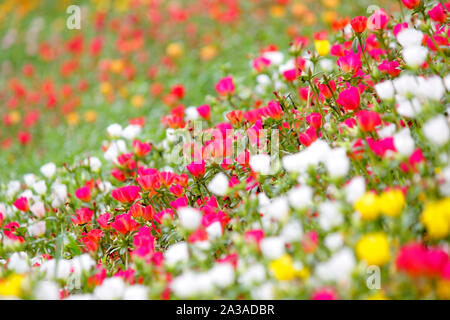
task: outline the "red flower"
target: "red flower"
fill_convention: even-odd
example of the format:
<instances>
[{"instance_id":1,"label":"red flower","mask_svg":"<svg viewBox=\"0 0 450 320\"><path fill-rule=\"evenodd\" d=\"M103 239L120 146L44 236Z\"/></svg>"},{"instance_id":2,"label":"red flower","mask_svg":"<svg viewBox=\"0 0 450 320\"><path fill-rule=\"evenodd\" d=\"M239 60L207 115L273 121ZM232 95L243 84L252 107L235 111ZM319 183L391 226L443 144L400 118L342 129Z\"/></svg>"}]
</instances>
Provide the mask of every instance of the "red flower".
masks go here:
<instances>
[{"instance_id":1,"label":"red flower","mask_svg":"<svg viewBox=\"0 0 450 320\"><path fill-rule=\"evenodd\" d=\"M233 80L231 76L229 76L222 79L215 85L216 91L217 91L219 95L225 96L228 95L232 95L234 92L235 87L234 86Z\"/></svg>"},{"instance_id":2,"label":"red flower","mask_svg":"<svg viewBox=\"0 0 450 320\"><path fill-rule=\"evenodd\" d=\"M89 187L85 186L86 187L82 187L76 190L75 193L76 197L82 201L87 202L89 202L91 199L91 191Z\"/></svg>"},{"instance_id":3,"label":"red flower","mask_svg":"<svg viewBox=\"0 0 450 320\"><path fill-rule=\"evenodd\" d=\"M206 104L206 105L199 106L197 109L197 111L201 117L205 119L205 120L209 120L210 118L210 106Z\"/></svg>"},{"instance_id":4,"label":"red flower","mask_svg":"<svg viewBox=\"0 0 450 320\"><path fill-rule=\"evenodd\" d=\"M149 175L144 175L137 178L136 180L138 184L142 187L144 191L148 191L157 189L161 188L160 178L160 174L147 174Z\"/></svg>"},{"instance_id":5,"label":"red flower","mask_svg":"<svg viewBox=\"0 0 450 320\"><path fill-rule=\"evenodd\" d=\"M88 208L82 208L75 211L75 214L72 219L72 222L76 225L84 224L90 222L93 216L94 212Z\"/></svg>"},{"instance_id":6,"label":"red flower","mask_svg":"<svg viewBox=\"0 0 450 320\"><path fill-rule=\"evenodd\" d=\"M367 17L363 16L357 16L350 21L350 23L355 33L360 33L364 32L367 26Z\"/></svg>"},{"instance_id":7,"label":"red flower","mask_svg":"<svg viewBox=\"0 0 450 320\"><path fill-rule=\"evenodd\" d=\"M131 214L130 213L126 214L117 215L114 222L110 225L118 232L124 234L134 231L139 227L139 223L138 223L131 218Z\"/></svg>"},{"instance_id":8,"label":"red flower","mask_svg":"<svg viewBox=\"0 0 450 320\"><path fill-rule=\"evenodd\" d=\"M21 236L16 235L15 233L17 228L20 228L20 225L16 222L10 222L4 226L3 231L5 236L12 240L21 242L21 243L25 242L25 239Z\"/></svg>"},{"instance_id":9,"label":"red flower","mask_svg":"<svg viewBox=\"0 0 450 320\"><path fill-rule=\"evenodd\" d=\"M145 207L140 204L141 203L136 203L130 207L130 212L133 218L138 218L140 217L147 221L151 221L153 218L155 212L152 206L150 205L149 205Z\"/></svg>"},{"instance_id":10,"label":"red flower","mask_svg":"<svg viewBox=\"0 0 450 320\"><path fill-rule=\"evenodd\" d=\"M2 212L0 212L0 227L1 227L3 222L4 216Z\"/></svg>"},{"instance_id":11,"label":"red flower","mask_svg":"<svg viewBox=\"0 0 450 320\"><path fill-rule=\"evenodd\" d=\"M234 110L226 114L227 119L232 123L230 124L236 125L240 124L241 121L242 123L243 117L243 112L240 110Z\"/></svg>"},{"instance_id":12,"label":"red flower","mask_svg":"<svg viewBox=\"0 0 450 320\"><path fill-rule=\"evenodd\" d=\"M400 65L398 61L392 61L384 60L378 67L378 68L381 72L386 73L394 77L395 77L400 74L401 70L397 68L400 66Z\"/></svg>"},{"instance_id":13,"label":"red flower","mask_svg":"<svg viewBox=\"0 0 450 320\"><path fill-rule=\"evenodd\" d=\"M322 118L320 113L312 113L306 116L306 122L317 130L321 127L321 124Z\"/></svg>"},{"instance_id":14,"label":"red flower","mask_svg":"<svg viewBox=\"0 0 450 320\"><path fill-rule=\"evenodd\" d=\"M86 247L87 247L89 251L95 251L98 249L99 243L100 240L103 235L103 232L99 229L93 229L86 233L81 234L84 236L81 239Z\"/></svg>"},{"instance_id":15,"label":"red flower","mask_svg":"<svg viewBox=\"0 0 450 320\"><path fill-rule=\"evenodd\" d=\"M126 187L121 187L116 189L112 191L112 197L118 201L122 203L129 203L139 198L140 187L138 186L124 186Z\"/></svg>"},{"instance_id":16,"label":"red flower","mask_svg":"<svg viewBox=\"0 0 450 320\"><path fill-rule=\"evenodd\" d=\"M133 142L133 146L134 152L138 157L145 157L151 150L151 145L148 143L144 143L138 140L134 140Z\"/></svg>"},{"instance_id":17,"label":"red flower","mask_svg":"<svg viewBox=\"0 0 450 320\"><path fill-rule=\"evenodd\" d=\"M363 111L359 111L356 115L358 123L362 131L366 132L370 132L374 130L376 126L380 125L381 123L380 115L377 112L369 110L361 110Z\"/></svg>"},{"instance_id":18,"label":"red flower","mask_svg":"<svg viewBox=\"0 0 450 320\"><path fill-rule=\"evenodd\" d=\"M245 232L244 237L246 241L251 242L256 242L258 245L260 242L264 237L264 231L260 229L255 229L257 230L252 230Z\"/></svg>"},{"instance_id":19,"label":"red flower","mask_svg":"<svg viewBox=\"0 0 450 320\"><path fill-rule=\"evenodd\" d=\"M350 88L343 90L339 95L339 99L338 97L337 101L345 110L353 110L357 109L360 105L360 97L359 90L355 87L351 87Z\"/></svg>"},{"instance_id":20,"label":"red flower","mask_svg":"<svg viewBox=\"0 0 450 320\"><path fill-rule=\"evenodd\" d=\"M18 210L23 211L25 212L29 210L29 206L28 201L26 197L21 197L17 199L13 204Z\"/></svg>"},{"instance_id":21,"label":"red flower","mask_svg":"<svg viewBox=\"0 0 450 320\"><path fill-rule=\"evenodd\" d=\"M411 10L417 8L419 5L421 1L422 0L401 0L404 5L409 9Z\"/></svg>"}]
</instances>

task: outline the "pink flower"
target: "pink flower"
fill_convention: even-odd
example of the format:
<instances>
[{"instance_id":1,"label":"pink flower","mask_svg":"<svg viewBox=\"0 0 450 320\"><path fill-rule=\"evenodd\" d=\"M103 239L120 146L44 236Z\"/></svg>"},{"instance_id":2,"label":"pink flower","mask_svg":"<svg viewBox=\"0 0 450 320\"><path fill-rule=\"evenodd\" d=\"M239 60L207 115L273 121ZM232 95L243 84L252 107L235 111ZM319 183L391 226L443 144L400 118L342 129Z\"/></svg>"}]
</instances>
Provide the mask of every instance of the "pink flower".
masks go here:
<instances>
[{"instance_id":1,"label":"pink flower","mask_svg":"<svg viewBox=\"0 0 450 320\"><path fill-rule=\"evenodd\" d=\"M441 23L445 23L447 16L446 10L447 8L447 11L450 11L450 4L446 4L446 8L445 9L444 6L440 3L439 3L429 11L428 10L428 14L433 21Z\"/></svg>"},{"instance_id":2,"label":"pink flower","mask_svg":"<svg viewBox=\"0 0 450 320\"><path fill-rule=\"evenodd\" d=\"M18 210L23 211L25 212L29 210L29 206L28 201L26 197L21 197L17 199L13 204Z\"/></svg>"},{"instance_id":3,"label":"pink flower","mask_svg":"<svg viewBox=\"0 0 450 320\"><path fill-rule=\"evenodd\" d=\"M97 222L100 226L101 228L105 229L109 229L110 227L109 223L110 215L109 213L104 213L98 217Z\"/></svg>"},{"instance_id":4,"label":"pink flower","mask_svg":"<svg viewBox=\"0 0 450 320\"><path fill-rule=\"evenodd\" d=\"M377 31L385 29L390 19L388 14L387 13L384 9L379 9L374 12L368 19L367 24L367 28L371 31Z\"/></svg>"},{"instance_id":5,"label":"pink flower","mask_svg":"<svg viewBox=\"0 0 450 320\"><path fill-rule=\"evenodd\" d=\"M357 16L350 21L350 23L355 33L360 33L364 32L367 26L367 17L363 16Z\"/></svg>"},{"instance_id":6,"label":"pink flower","mask_svg":"<svg viewBox=\"0 0 450 320\"><path fill-rule=\"evenodd\" d=\"M198 112L200 116L206 120L209 120L210 118L210 106L206 104L207 105L202 105L197 108L197 112Z\"/></svg>"},{"instance_id":7,"label":"pink flower","mask_svg":"<svg viewBox=\"0 0 450 320\"><path fill-rule=\"evenodd\" d=\"M344 90L340 93L338 98L337 101L345 110L353 110L357 109L360 105L360 95L359 90L355 87L351 87L349 88Z\"/></svg>"},{"instance_id":8,"label":"pink flower","mask_svg":"<svg viewBox=\"0 0 450 320\"><path fill-rule=\"evenodd\" d=\"M326 288L318 290L314 293L311 299L314 300L337 300L337 296L335 292L332 288Z\"/></svg>"},{"instance_id":9,"label":"pink flower","mask_svg":"<svg viewBox=\"0 0 450 320\"><path fill-rule=\"evenodd\" d=\"M231 76L227 76L219 81L215 86L216 90L217 91L219 95L225 96L228 95L232 95L234 92L235 87L234 86L233 80Z\"/></svg>"},{"instance_id":10,"label":"pink flower","mask_svg":"<svg viewBox=\"0 0 450 320\"><path fill-rule=\"evenodd\" d=\"M347 50L346 54L338 59L337 62L338 65L344 72L353 74L360 70L361 66L362 66L362 62L359 56L359 54L355 54Z\"/></svg>"},{"instance_id":11,"label":"pink flower","mask_svg":"<svg viewBox=\"0 0 450 320\"><path fill-rule=\"evenodd\" d=\"M311 145L311 144L318 139L316 129L312 126L310 126L304 133L300 133L299 136L299 142L304 145L307 146Z\"/></svg>"},{"instance_id":12,"label":"pink flower","mask_svg":"<svg viewBox=\"0 0 450 320\"><path fill-rule=\"evenodd\" d=\"M152 254L154 253L154 247L155 237L152 235L151 230L149 227L141 227L136 234L133 239L133 243L136 248L133 252L133 255L136 255L142 258L147 257Z\"/></svg>"},{"instance_id":13,"label":"pink flower","mask_svg":"<svg viewBox=\"0 0 450 320\"><path fill-rule=\"evenodd\" d=\"M87 202L89 202L91 199L91 191L89 187L87 186L83 187L82 187L76 190L75 193L76 197L82 201Z\"/></svg>"},{"instance_id":14,"label":"pink flower","mask_svg":"<svg viewBox=\"0 0 450 320\"><path fill-rule=\"evenodd\" d=\"M124 186L126 187L121 187L116 189L112 191L112 197L118 201L122 203L129 203L134 201L139 198L139 194L140 188L139 186Z\"/></svg>"},{"instance_id":15,"label":"pink flower","mask_svg":"<svg viewBox=\"0 0 450 320\"><path fill-rule=\"evenodd\" d=\"M401 70L399 69L398 69L400 65L398 61L392 61L384 60L378 67L378 68L381 72L386 73L394 77L395 77L400 74Z\"/></svg>"},{"instance_id":16,"label":"pink flower","mask_svg":"<svg viewBox=\"0 0 450 320\"><path fill-rule=\"evenodd\" d=\"M380 115L377 112L369 110L360 110L356 115L358 123L362 131L366 132L370 132L374 130L376 126L380 125L381 123Z\"/></svg>"},{"instance_id":17,"label":"pink flower","mask_svg":"<svg viewBox=\"0 0 450 320\"><path fill-rule=\"evenodd\" d=\"M321 124L322 118L320 113L312 113L306 116L306 122L317 130L321 127Z\"/></svg>"},{"instance_id":18,"label":"pink flower","mask_svg":"<svg viewBox=\"0 0 450 320\"><path fill-rule=\"evenodd\" d=\"M205 173L205 163L203 160L201 163L197 163L193 162L190 164L186 166L187 170L196 178L202 177Z\"/></svg>"},{"instance_id":19,"label":"pink flower","mask_svg":"<svg viewBox=\"0 0 450 320\"><path fill-rule=\"evenodd\" d=\"M151 150L151 145L148 143L144 143L138 140L134 140L133 142L133 146L134 152L138 157L143 157L148 154Z\"/></svg>"},{"instance_id":20,"label":"pink flower","mask_svg":"<svg viewBox=\"0 0 450 320\"><path fill-rule=\"evenodd\" d=\"M406 7L411 10L417 8L419 5L421 1L422 0L401 0L403 4Z\"/></svg>"},{"instance_id":21,"label":"pink flower","mask_svg":"<svg viewBox=\"0 0 450 320\"><path fill-rule=\"evenodd\" d=\"M290 69L283 72L283 76L286 80L290 82L294 81L297 77L298 73L297 69L293 68L295 69Z\"/></svg>"},{"instance_id":22,"label":"pink flower","mask_svg":"<svg viewBox=\"0 0 450 320\"><path fill-rule=\"evenodd\" d=\"M264 237L264 231L261 229L255 229L257 230L252 230L245 232L244 236L246 241L251 242L256 242L258 245L260 242Z\"/></svg>"},{"instance_id":23,"label":"pink flower","mask_svg":"<svg viewBox=\"0 0 450 320\"><path fill-rule=\"evenodd\" d=\"M402 22L404 23L399 23L394 26L393 31L394 36L397 37L398 34L403 30L408 28L409 27L407 22Z\"/></svg>"}]
</instances>

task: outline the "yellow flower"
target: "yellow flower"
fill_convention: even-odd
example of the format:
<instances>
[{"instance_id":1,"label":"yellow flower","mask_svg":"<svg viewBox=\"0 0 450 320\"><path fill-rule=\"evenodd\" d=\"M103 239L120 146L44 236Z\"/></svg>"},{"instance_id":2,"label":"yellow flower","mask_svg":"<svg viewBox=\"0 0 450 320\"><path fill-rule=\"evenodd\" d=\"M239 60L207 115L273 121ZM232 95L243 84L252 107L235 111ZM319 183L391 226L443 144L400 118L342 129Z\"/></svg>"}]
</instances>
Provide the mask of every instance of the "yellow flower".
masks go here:
<instances>
[{"instance_id":1,"label":"yellow flower","mask_svg":"<svg viewBox=\"0 0 450 320\"><path fill-rule=\"evenodd\" d=\"M133 107L140 108L144 105L145 101L145 98L141 95L134 95L131 99L131 104Z\"/></svg>"},{"instance_id":2,"label":"yellow flower","mask_svg":"<svg viewBox=\"0 0 450 320\"><path fill-rule=\"evenodd\" d=\"M119 88L118 91L119 95L123 98L128 98L126 97L130 94L129 93L128 89L124 86L123 86Z\"/></svg>"},{"instance_id":3,"label":"yellow flower","mask_svg":"<svg viewBox=\"0 0 450 320\"><path fill-rule=\"evenodd\" d=\"M203 47L200 52L200 56L202 60L207 61L213 59L217 54L217 50L215 46L213 45L209 45L204 47Z\"/></svg>"},{"instance_id":4,"label":"yellow flower","mask_svg":"<svg viewBox=\"0 0 450 320\"><path fill-rule=\"evenodd\" d=\"M330 51L330 44L328 40L314 40L315 48L318 53L320 56L324 56L328 54Z\"/></svg>"},{"instance_id":5,"label":"yellow flower","mask_svg":"<svg viewBox=\"0 0 450 320\"><path fill-rule=\"evenodd\" d=\"M100 85L100 91L104 96L111 94L113 89L111 83L107 82L102 82Z\"/></svg>"},{"instance_id":6,"label":"yellow flower","mask_svg":"<svg viewBox=\"0 0 450 320\"><path fill-rule=\"evenodd\" d=\"M166 49L166 54L170 56L172 58L179 58L183 53L183 48L181 44L175 42L170 44L169 44Z\"/></svg>"},{"instance_id":7,"label":"yellow flower","mask_svg":"<svg viewBox=\"0 0 450 320\"><path fill-rule=\"evenodd\" d=\"M11 111L9 114L9 120L10 120L12 124L16 124L21 120L21 116L20 112L16 111Z\"/></svg>"},{"instance_id":8,"label":"yellow flower","mask_svg":"<svg viewBox=\"0 0 450 320\"><path fill-rule=\"evenodd\" d=\"M383 192L380 196L378 202L380 211L384 214L391 217L396 217L400 215L404 208L406 202L404 195L402 191L398 189L391 189Z\"/></svg>"},{"instance_id":9,"label":"yellow flower","mask_svg":"<svg viewBox=\"0 0 450 320\"><path fill-rule=\"evenodd\" d=\"M273 17L277 18L281 18L284 17L285 13L285 8L283 6L275 5L270 7L270 13Z\"/></svg>"},{"instance_id":10,"label":"yellow flower","mask_svg":"<svg viewBox=\"0 0 450 320\"><path fill-rule=\"evenodd\" d=\"M368 297L367 300L389 300L389 298L382 292L378 292Z\"/></svg>"},{"instance_id":11,"label":"yellow flower","mask_svg":"<svg viewBox=\"0 0 450 320\"><path fill-rule=\"evenodd\" d=\"M335 11L325 11L322 15L322 17L323 21L329 24L330 24L337 19L338 15Z\"/></svg>"},{"instance_id":12,"label":"yellow flower","mask_svg":"<svg viewBox=\"0 0 450 320\"><path fill-rule=\"evenodd\" d=\"M359 259L366 261L368 265L376 265L381 266L387 263L390 259L390 255L389 242L385 233L381 232L375 232L367 234L360 239L356 245L356 253Z\"/></svg>"},{"instance_id":13,"label":"yellow flower","mask_svg":"<svg viewBox=\"0 0 450 320\"><path fill-rule=\"evenodd\" d=\"M91 123L95 122L97 118L97 114L96 111L93 110L89 110L84 113L84 118L87 122Z\"/></svg>"},{"instance_id":14,"label":"yellow flower","mask_svg":"<svg viewBox=\"0 0 450 320\"><path fill-rule=\"evenodd\" d=\"M449 234L450 230L450 197L449 197L442 200L430 202L426 204L421 216L420 220L427 230L430 237L436 239L445 237Z\"/></svg>"},{"instance_id":15,"label":"yellow flower","mask_svg":"<svg viewBox=\"0 0 450 320\"><path fill-rule=\"evenodd\" d=\"M293 15L297 18L301 18L305 13L307 10L307 8L305 4L301 3L294 3L292 6L291 11Z\"/></svg>"},{"instance_id":16,"label":"yellow flower","mask_svg":"<svg viewBox=\"0 0 450 320\"><path fill-rule=\"evenodd\" d=\"M363 220L369 221L374 220L378 217L380 213L379 202L379 198L377 194L373 192L367 192L354 203L354 208L360 213Z\"/></svg>"},{"instance_id":17,"label":"yellow flower","mask_svg":"<svg viewBox=\"0 0 450 320\"><path fill-rule=\"evenodd\" d=\"M437 282L436 291L438 298L444 300L450 300L450 280L449 280L442 279Z\"/></svg>"},{"instance_id":18,"label":"yellow flower","mask_svg":"<svg viewBox=\"0 0 450 320\"><path fill-rule=\"evenodd\" d=\"M269 268L274 275L277 280L283 281L293 280L296 276L302 276L307 277L307 273L303 272L301 270L294 268L293 260L291 256L286 254L273 261L269 264Z\"/></svg>"},{"instance_id":19,"label":"yellow flower","mask_svg":"<svg viewBox=\"0 0 450 320\"><path fill-rule=\"evenodd\" d=\"M21 288L24 278L24 276L19 274L11 274L7 279L0 281L0 296L15 297L20 297L21 292Z\"/></svg>"},{"instance_id":20,"label":"yellow flower","mask_svg":"<svg viewBox=\"0 0 450 320\"><path fill-rule=\"evenodd\" d=\"M110 65L110 71L114 73L120 73L124 69L125 65L123 61L124 60L118 59L117 60L113 60Z\"/></svg>"},{"instance_id":21,"label":"yellow flower","mask_svg":"<svg viewBox=\"0 0 450 320\"><path fill-rule=\"evenodd\" d=\"M339 4L340 1L338 0L322 0L323 4L328 8L336 8Z\"/></svg>"}]
</instances>

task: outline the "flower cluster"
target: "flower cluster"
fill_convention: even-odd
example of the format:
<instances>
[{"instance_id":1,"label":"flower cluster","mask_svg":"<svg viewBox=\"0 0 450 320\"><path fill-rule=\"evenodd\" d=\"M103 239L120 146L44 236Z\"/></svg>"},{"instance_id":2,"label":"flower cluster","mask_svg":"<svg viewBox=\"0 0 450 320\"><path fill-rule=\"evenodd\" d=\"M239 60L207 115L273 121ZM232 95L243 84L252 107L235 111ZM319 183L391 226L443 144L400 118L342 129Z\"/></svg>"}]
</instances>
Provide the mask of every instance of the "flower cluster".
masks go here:
<instances>
[{"instance_id":1,"label":"flower cluster","mask_svg":"<svg viewBox=\"0 0 450 320\"><path fill-rule=\"evenodd\" d=\"M391 13L383 9L335 24L332 31L319 31L311 37L295 35L287 51L270 44L251 57L250 70L245 74L225 74L217 77L214 94L188 108L182 103L186 87L180 84L172 89L170 111L161 117L162 135L155 138L153 128L133 119L124 127L117 123L109 125L103 147L103 158L82 155L76 161L59 166L52 163L42 166L39 175L33 174L2 184L0 196L0 296L25 298L110 299L224 298L229 299L450 299L450 123L449 114L450 80L448 59L450 30L448 24L450 4L433 1L402 1L402 11ZM379 276L380 286L369 285L367 270L377 271L370 277Z\"/></svg>"}]
</instances>

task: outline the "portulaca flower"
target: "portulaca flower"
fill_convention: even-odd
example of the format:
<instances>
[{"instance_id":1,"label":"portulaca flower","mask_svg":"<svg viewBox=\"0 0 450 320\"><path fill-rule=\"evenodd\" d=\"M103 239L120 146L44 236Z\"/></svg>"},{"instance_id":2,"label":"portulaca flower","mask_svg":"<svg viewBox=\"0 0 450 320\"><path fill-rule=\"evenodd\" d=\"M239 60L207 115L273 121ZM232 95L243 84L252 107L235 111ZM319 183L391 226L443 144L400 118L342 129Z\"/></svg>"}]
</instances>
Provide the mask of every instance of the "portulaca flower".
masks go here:
<instances>
[{"instance_id":1,"label":"portulaca flower","mask_svg":"<svg viewBox=\"0 0 450 320\"><path fill-rule=\"evenodd\" d=\"M40 168L40 172L47 178L52 178L56 172L56 165L52 162L51 162L44 165Z\"/></svg>"},{"instance_id":2,"label":"portulaca flower","mask_svg":"<svg viewBox=\"0 0 450 320\"><path fill-rule=\"evenodd\" d=\"M164 262L168 264L169 265L174 265L180 262L188 260L189 256L188 248L186 242L178 242L168 247L164 254Z\"/></svg>"},{"instance_id":3,"label":"portulaca flower","mask_svg":"<svg viewBox=\"0 0 450 320\"><path fill-rule=\"evenodd\" d=\"M123 294L123 299L126 300L147 300L148 298L148 289L146 286L140 285L133 285L131 286L127 286Z\"/></svg>"},{"instance_id":4,"label":"portulaca flower","mask_svg":"<svg viewBox=\"0 0 450 320\"><path fill-rule=\"evenodd\" d=\"M33 188L36 193L40 195L46 194L47 188L45 181L41 180L33 184Z\"/></svg>"},{"instance_id":5,"label":"portulaca flower","mask_svg":"<svg viewBox=\"0 0 450 320\"><path fill-rule=\"evenodd\" d=\"M17 193L20 189L20 182L16 180L10 180L12 181L8 182L6 194L8 198L12 198L13 196L17 194Z\"/></svg>"},{"instance_id":6,"label":"portulaca flower","mask_svg":"<svg viewBox=\"0 0 450 320\"><path fill-rule=\"evenodd\" d=\"M413 46L407 47L403 49L402 54L404 60L407 65L416 68L422 65L425 61L428 54L428 49L422 46L416 45L418 46Z\"/></svg>"},{"instance_id":7,"label":"portulaca flower","mask_svg":"<svg viewBox=\"0 0 450 320\"><path fill-rule=\"evenodd\" d=\"M416 29L411 28L403 29L403 30L397 34L397 39L399 42L403 47L420 46L422 42L423 37L423 33L420 31Z\"/></svg>"},{"instance_id":8,"label":"portulaca flower","mask_svg":"<svg viewBox=\"0 0 450 320\"><path fill-rule=\"evenodd\" d=\"M327 235L324 239L324 243L327 248L331 251L335 251L340 248L344 244L344 240L343 236L341 232L334 232L336 233L331 233Z\"/></svg>"},{"instance_id":9,"label":"portulaca flower","mask_svg":"<svg viewBox=\"0 0 450 320\"><path fill-rule=\"evenodd\" d=\"M35 175L31 173L29 174L25 174L24 177L24 181L27 186L28 187L32 187L37 180L37 179L36 175Z\"/></svg>"},{"instance_id":10,"label":"portulaca flower","mask_svg":"<svg viewBox=\"0 0 450 320\"><path fill-rule=\"evenodd\" d=\"M414 150L415 146L414 140L412 138L410 134L410 132L408 128L404 128L397 133L393 136L394 140L394 145L397 151L402 155L407 156L411 155Z\"/></svg>"},{"instance_id":11,"label":"portulaca flower","mask_svg":"<svg viewBox=\"0 0 450 320\"><path fill-rule=\"evenodd\" d=\"M218 221L215 222L211 224L206 228L206 232L207 232L209 237L212 238L218 238L222 236L223 232L221 223Z\"/></svg>"},{"instance_id":12,"label":"portulaca flower","mask_svg":"<svg viewBox=\"0 0 450 320\"><path fill-rule=\"evenodd\" d=\"M235 274L233 266L229 263L217 263L213 268L209 270L209 275L211 280L213 284L220 288L224 288L228 287L233 284L235 278Z\"/></svg>"},{"instance_id":13,"label":"portulaca flower","mask_svg":"<svg viewBox=\"0 0 450 320\"><path fill-rule=\"evenodd\" d=\"M108 278L104 280L102 284L96 287L93 294L95 298L102 300L114 300L122 298L125 291L125 283L121 277L111 277L113 278Z\"/></svg>"},{"instance_id":14,"label":"portulaca flower","mask_svg":"<svg viewBox=\"0 0 450 320\"><path fill-rule=\"evenodd\" d=\"M186 108L185 112L186 114L186 119L189 120L195 120L199 119L200 116L198 112L196 107L195 106L191 106L187 108Z\"/></svg>"},{"instance_id":15,"label":"portulaca flower","mask_svg":"<svg viewBox=\"0 0 450 320\"><path fill-rule=\"evenodd\" d=\"M28 227L28 232L29 232L31 236L35 237L40 236L44 234L46 230L46 225L45 221L40 221Z\"/></svg>"},{"instance_id":16,"label":"portulaca flower","mask_svg":"<svg viewBox=\"0 0 450 320\"><path fill-rule=\"evenodd\" d=\"M108 134L111 138L117 138L121 136L122 134L122 127L120 124L114 123L116 124L112 124L107 127L106 130Z\"/></svg>"},{"instance_id":17,"label":"portulaca flower","mask_svg":"<svg viewBox=\"0 0 450 320\"><path fill-rule=\"evenodd\" d=\"M445 88L443 84L442 79L438 76L433 76L428 78L420 77L418 79L418 90L417 95L426 98L436 101L441 100L445 93Z\"/></svg>"},{"instance_id":18,"label":"portulaca flower","mask_svg":"<svg viewBox=\"0 0 450 320\"><path fill-rule=\"evenodd\" d=\"M140 132L142 131L142 127L138 125L129 125L122 131L121 136L128 140L131 140L137 137Z\"/></svg>"},{"instance_id":19,"label":"portulaca flower","mask_svg":"<svg viewBox=\"0 0 450 320\"><path fill-rule=\"evenodd\" d=\"M375 90L378 95L382 100L386 100L388 101L393 99L395 94L394 89L393 82L390 80L386 80L384 81L379 83L375 85Z\"/></svg>"},{"instance_id":20,"label":"portulaca flower","mask_svg":"<svg viewBox=\"0 0 450 320\"><path fill-rule=\"evenodd\" d=\"M337 148L329 151L326 156L324 162L326 168L330 176L334 178L340 178L346 176L350 168L350 162L346 154L346 150L343 148Z\"/></svg>"},{"instance_id":21,"label":"portulaca flower","mask_svg":"<svg viewBox=\"0 0 450 320\"><path fill-rule=\"evenodd\" d=\"M241 275L238 280L239 283L246 286L250 286L255 284L260 283L266 279L266 271L265 267L261 264L259 263L255 263L257 264L252 264L248 266L248 267Z\"/></svg>"},{"instance_id":22,"label":"portulaca flower","mask_svg":"<svg viewBox=\"0 0 450 320\"><path fill-rule=\"evenodd\" d=\"M292 220L285 224L281 230L280 235L282 239L285 243L298 242L301 238L303 234L303 228L301 222L297 220Z\"/></svg>"},{"instance_id":23,"label":"portulaca flower","mask_svg":"<svg viewBox=\"0 0 450 320\"><path fill-rule=\"evenodd\" d=\"M15 252L10 256L8 264L8 269L13 270L14 272L22 274L30 270L30 268L28 260L28 256L26 252Z\"/></svg>"},{"instance_id":24,"label":"portulaca flower","mask_svg":"<svg viewBox=\"0 0 450 320\"><path fill-rule=\"evenodd\" d=\"M284 55L282 52L276 51L268 51L263 54L263 57L269 60L270 60L271 64L276 65L278 65L282 63L284 59Z\"/></svg>"},{"instance_id":25,"label":"portulaca flower","mask_svg":"<svg viewBox=\"0 0 450 320\"><path fill-rule=\"evenodd\" d=\"M353 252L350 248L344 247L334 254L328 261L319 263L316 268L315 273L318 278L325 282L330 281L348 281L353 270L356 264L355 258Z\"/></svg>"},{"instance_id":26,"label":"portulaca flower","mask_svg":"<svg viewBox=\"0 0 450 320\"><path fill-rule=\"evenodd\" d=\"M450 131L449 126L446 119L443 115L439 115L431 119L426 122L423 127L423 131L425 136L429 141L438 146L441 146L447 143L450 137Z\"/></svg>"},{"instance_id":27,"label":"portulaca flower","mask_svg":"<svg viewBox=\"0 0 450 320\"><path fill-rule=\"evenodd\" d=\"M200 212L196 209L188 207L184 207L179 209L178 210L178 214L181 226L187 230L193 231L199 227L201 223L201 219L202 217Z\"/></svg>"},{"instance_id":28,"label":"portulaca flower","mask_svg":"<svg viewBox=\"0 0 450 320\"><path fill-rule=\"evenodd\" d=\"M353 204L355 202L364 194L366 189L365 182L364 178L361 176L357 176L353 178L352 178L349 183L345 186L345 191L346 199L349 203Z\"/></svg>"},{"instance_id":29,"label":"portulaca flower","mask_svg":"<svg viewBox=\"0 0 450 320\"><path fill-rule=\"evenodd\" d=\"M416 77L411 75L405 74L404 74L392 81L397 94L407 98L416 93L418 89L418 83Z\"/></svg>"},{"instance_id":30,"label":"portulaca flower","mask_svg":"<svg viewBox=\"0 0 450 320\"><path fill-rule=\"evenodd\" d=\"M406 99L401 96L396 96L397 102L398 102L397 111L400 115L405 116L403 117L413 118L417 115L422 111L422 106L417 98L415 98L411 100Z\"/></svg>"},{"instance_id":31,"label":"portulaca flower","mask_svg":"<svg viewBox=\"0 0 450 320\"><path fill-rule=\"evenodd\" d=\"M333 61L329 59L321 59L319 62L321 69L326 72L329 72L333 70Z\"/></svg>"},{"instance_id":32,"label":"portulaca flower","mask_svg":"<svg viewBox=\"0 0 450 320\"><path fill-rule=\"evenodd\" d=\"M267 237L263 239L262 238L260 245L261 250L263 254L267 259L271 260L279 258L279 257L285 253L285 244L281 237Z\"/></svg>"},{"instance_id":33,"label":"portulaca flower","mask_svg":"<svg viewBox=\"0 0 450 320\"><path fill-rule=\"evenodd\" d=\"M448 75L444 78L444 83L447 90L448 91L450 91L450 74Z\"/></svg>"},{"instance_id":34,"label":"portulaca flower","mask_svg":"<svg viewBox=\"0 0 450 320\"><path fill-rule=\"evenodd\" d=\"M96 157L90 157L86 159L85 159L83 163L85 166L89 166L90 170L94 172L98 172L102 165L101 160Z\"/></svg>"},{"instance_id":35,"label":"portulaca flower","mask_svg":"<svg viewBox=\"0 0 450 320\"><path fill-rule=\"evenodd\" d=\"M325 201L319 205L319 216L318 221L320 226L323 230L328 231L332 228L339 225L343 223L343 217L340 211L340 207L338 203L334 201Z\"/></svg>"},{"instance_id":36,"label":"portulaca flower","mask_svg":"<svg viewBox=\"0 0 450 320\"><path fill-rule=\"evenodd\" d=\"M35 298L39 300L59 300L60 296L59 293L59 289L58 285L54 282L52 281L44 280L39 282L34 291Z\"/></svg>"},{"instance_id":37,"label":"portulaca flower","mask_svg":"<svg viewBox=\"0 0 450 320\"><path fill-rule=\"evenodd\" d=\"M299 209L307 207L311 205L312 203L313 192L312 188L306 185L302 185L291 189L288 193L288 199L291 206L297 209Z\"/></svg>"},{"instance_id":38,"label":"portulaca flower","mask_svg":"<svg viewBox=\"0 0 450 320\"><path fill-rule=\"evenodd\" d=\"M228 179L227 177L224 173L220 172L219 173L215 175L208 185L208 189L213 193L219 196L224 196L226 193L228 189Z\"/></svg>"},{"instance_id":39,"label":"portulaca flower","mask_svg":"<svg viewBox=\"0 0 450 320\"><path fill-rule=\"evenodd\" d=\"M259 300L273 300L274 298L274 285L270 282L266 282L266 283L258 287L251 290L251 293L252 299Z\"/></svg>"},{"instance_id":40,"label":"portulaca flower","mask_svg":"<svg viewBox=\"0 0 450 320\"><path fill-rule=\"evenodd\" d=\"M284 197L276 197L278 198L274 198L267 206L266 205L263 211L271 218L276 221L281 221L285 220L288 216L289 212L289 207L287 199Z\"/></svg>"},{"instance_id":41,"label":"portulaca flower","mask_svg":"<svg viewBox=\"0 0 450 320\"><path fill-rule=\"evenodd\" d=\"M269 155L265 154L257 154L255 155L251 155L250 158L249 163L252 169L262 175L267 175L271 174L271 160Z\"/></svg>"}]
</instances>

